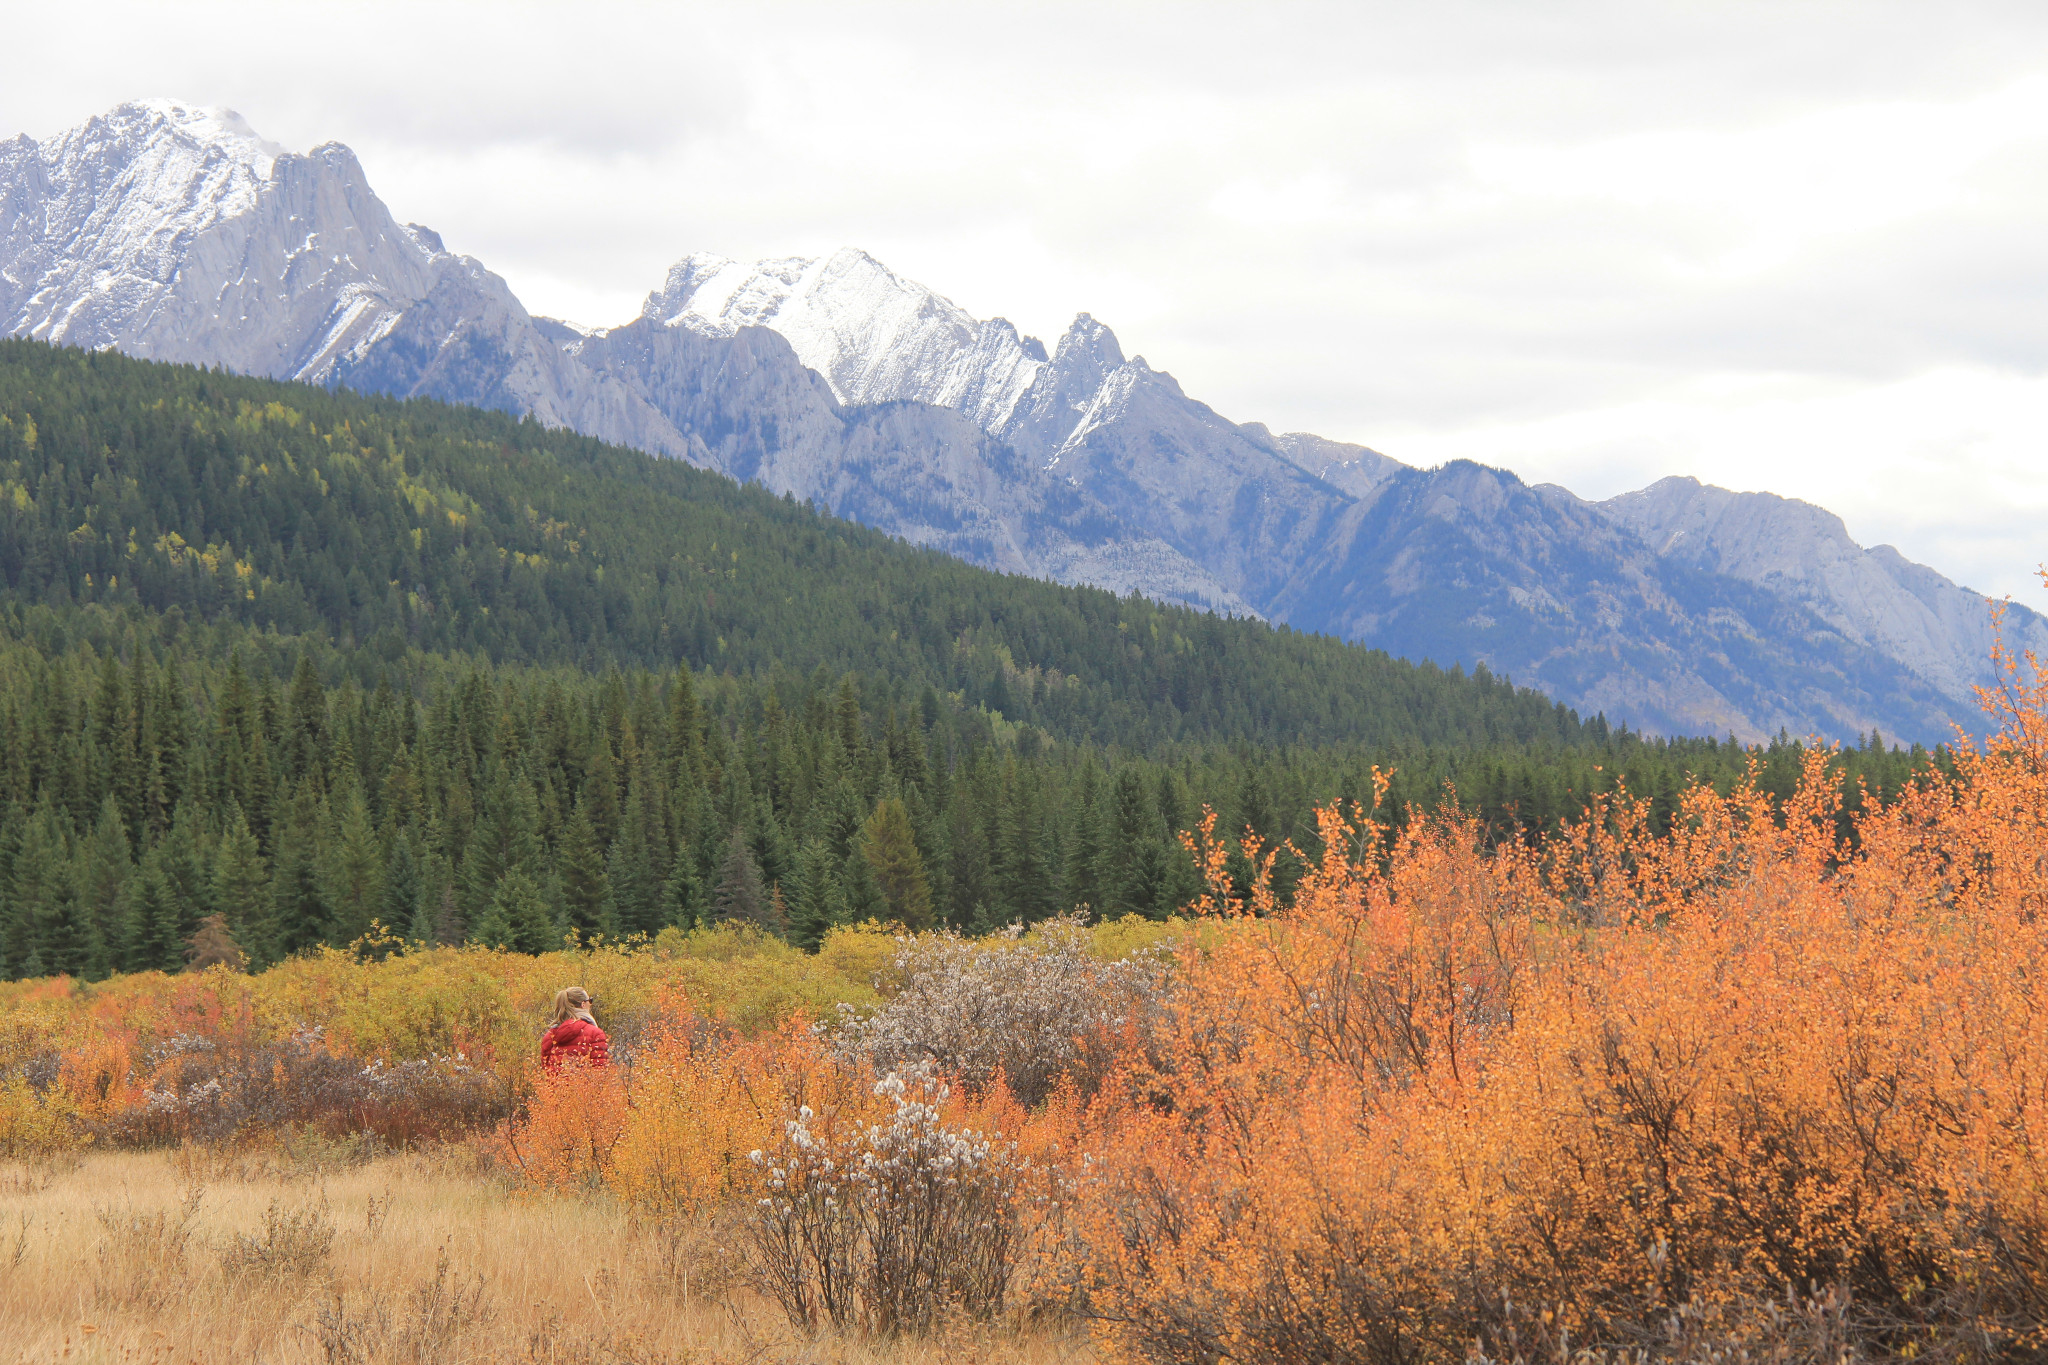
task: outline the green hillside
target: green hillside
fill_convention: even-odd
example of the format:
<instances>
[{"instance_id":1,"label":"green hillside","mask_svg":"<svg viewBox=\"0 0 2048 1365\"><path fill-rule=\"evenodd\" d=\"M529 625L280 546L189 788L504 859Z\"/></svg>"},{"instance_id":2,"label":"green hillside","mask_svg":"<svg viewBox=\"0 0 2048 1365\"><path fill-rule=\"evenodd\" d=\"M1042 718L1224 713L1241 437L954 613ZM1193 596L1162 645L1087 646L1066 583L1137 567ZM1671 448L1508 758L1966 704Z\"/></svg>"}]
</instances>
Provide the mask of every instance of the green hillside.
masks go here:
<instances>
[{"instance_id":1,"label":"green hillside","mask_svg":"<svg viewBox=\"0 0 2048 1365\"><path fill-rule=\"evenodd\" d=\"M1790 786L1799 749L1611 734L1532 693L1292 632L976 570L714 475L479 411L368 398L11 341L0 348L0 975L177 967L207 915L257 961L361 937L374 921L419 939L548 945L566 933L643 934L735 918L812 943L829 924L877 916L982 929L1086 905L1093 913L1166 915L1185 901L1194 871L1173 837L1212 805L1226 827L1314 848L1314 806L1370 794L1374 766L1394 771L1393 808L1442 801L1449 783L1495 838L1536 837L1624 775L1668 820L1689 773L1727 785L1754 759L1774 791ZM1889 792L1924 758L1868 744L1841 767Z\"/></svg>"},{"instance_id":2,"label":"green hillside","mask_svg":"<svg viewBox=\"0 0 2048 1365\"><path fill-rule=\"evenodd\" d=\"M0 343L0 584L25 600L129 605L298 633L317 630L390 661L408 649L481 653L496 662L715 670L857 671L949 693L1062 737L1141 746L1172 740L1244 740L1262 744L1411 740L1453 745L1582 741L1588 728L1536 692L1401 663L1377 651L1113 594L988 573L707 472L480 410L380 399L5 340Z\"/></svg>"}]
</instances>

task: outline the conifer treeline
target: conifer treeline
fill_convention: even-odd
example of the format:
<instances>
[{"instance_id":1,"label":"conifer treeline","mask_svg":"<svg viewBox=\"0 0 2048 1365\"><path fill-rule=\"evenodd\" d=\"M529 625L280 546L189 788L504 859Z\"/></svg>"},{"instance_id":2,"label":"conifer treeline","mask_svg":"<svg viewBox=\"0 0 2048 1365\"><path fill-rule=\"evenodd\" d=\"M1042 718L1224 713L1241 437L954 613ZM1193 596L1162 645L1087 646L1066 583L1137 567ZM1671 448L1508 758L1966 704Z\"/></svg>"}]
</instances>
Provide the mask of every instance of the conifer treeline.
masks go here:
<instances>
[{"instance_id":1,"label":"conifer treeline","mask_svg":"<svg viewBox=\"0 0 2048 1365\"><path fill-rule=\"evenodd\" d=\"M1501 839L1549 830L1624 772L1668 822L1688 773L1729 785L1751 757L1733 744L1615 738L1599 750L1433 750L1419 745L1280 749L1190 745L1147 756L1046 741L1031 729L992 734L983 715L937 695L845 676L708 677L438 666L421 685L324 680L308 650L289 671L248 667L238 647L221 663L135 645L123 659L83 641L61 651L19 642L0 645L0 969L13 976L180 967L195 939L224 952L222 932L259 964L320 944L349 944L378 924L413 939L551 948L569 933L615 937L735 919L814 945L829 925L877 918L982 931L1083 906L1098 914L1168 915L1195 889L1193 867L1173 836L1213 805L1226 828L1293 840L1313 857L1315 805L1370 796L1373 766L1395 770L1392 804L1437 802L1451 785ZM1843 772L1892 792L1925 757L1871 744L1843 755ZM1788 791L1798 772L1798 746L1780 743L1762 755L1764 786Z\"/></svg>"},{"instance_id":2,"label":"conifer treeline","mask_svg":"<svg viewBox=\"0 0 2048 1365\"><path fill-rule=\"evenodd\" d=\"M1212 804L1224 825L1313 848L1315 805L1371 795L1373 766L1395 770L1394 810L1456 794L1501 839L1550 830L1624 773L1667 821L1689 772L1727 787L1751 758L1730 741L1648 741L1490 676L1412 665L1326 638L979 570L719 476L480 410L381 399L0 340L0 974L177 968L191 952L263 963L314 945L353 943L374 923L416 939L554 947L567 934L624 936L735 918L814 944L828 925L876 917L981 930L1085 905L1097 914L1169 914L1194 886L1175 834ZM1872 742L1844 756L1841 770L1891 792L1927 757ZM1790 790L1798 747L1781 741L1763 756L1766 787Z\"/></svg>"}]
</instances>

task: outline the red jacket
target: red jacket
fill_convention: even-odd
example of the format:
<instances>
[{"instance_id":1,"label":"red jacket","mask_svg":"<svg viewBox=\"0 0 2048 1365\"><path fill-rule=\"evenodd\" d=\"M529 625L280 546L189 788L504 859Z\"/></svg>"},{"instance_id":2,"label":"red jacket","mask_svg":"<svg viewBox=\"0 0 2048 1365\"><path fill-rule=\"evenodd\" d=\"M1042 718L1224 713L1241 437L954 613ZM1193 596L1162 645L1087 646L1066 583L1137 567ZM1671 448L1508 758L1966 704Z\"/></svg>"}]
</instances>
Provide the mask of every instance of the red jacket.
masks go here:
<instances>
[{"instance_id":1,"label":"red jacket","mask_svg":"<svg viewBox=\"0 0 2048 1365\"><path fill-rule=\"evenodd\" d=\"M541 1042L541 1057L543 1065L549 1071L559 1071L567 1060L577 1059L594 1068L608 1066L608 1039L603 1030L593 1023L573 1016L547 1031Z\"/></svg>"}]
</instances>

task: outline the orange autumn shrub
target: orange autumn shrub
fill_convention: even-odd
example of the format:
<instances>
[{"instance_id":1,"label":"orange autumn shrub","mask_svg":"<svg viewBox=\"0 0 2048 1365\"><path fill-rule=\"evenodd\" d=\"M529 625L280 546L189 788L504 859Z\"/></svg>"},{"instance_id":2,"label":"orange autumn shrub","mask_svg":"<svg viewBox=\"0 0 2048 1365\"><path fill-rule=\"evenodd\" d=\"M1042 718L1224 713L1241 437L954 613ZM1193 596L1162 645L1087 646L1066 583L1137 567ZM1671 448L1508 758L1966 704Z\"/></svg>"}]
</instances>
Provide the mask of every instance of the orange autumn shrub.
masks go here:
<instances>
[{"instance_id":1,"label":"orange autumn shrub","mask_svg":"<svg viewBox=\"0 0 2048 1365\"><path fill-rule=\"evenodd\" d=\"M1225 929L1181 948L1175 996L1157 1029L1131 1046L1084 1127L1092 1154L1069 1227L1078 1249L1064 1273L1111 1350L1138 1359L1428 1360L1566 1357L1578 1347L1655 1353L1709 1321L1722 1347L1798 1352L1787 1334L1836 1317L1866 1352L2003 1360L2048 1350L2048 1207L2043 1193L2048 1041L2042 993L2048 792L2040 689L2016 695L2005 736L1960 758L1957 781L1928 780L1836 837L1842 798L1815 755L1795 796L1778 812L1748 783L1727 796L1692 790L1670 839L1649 837L1647 804L1617 795L1546 850L1484 849L1475 826L1453 814L1411 821L1405 832L1324 811L1323 855L1282 912L1262 880L1247 917L1234 913L1213 828L1192 842Z\"/></svg>"},{"instance_id":2,"label":"orange autumn shrub","mask_svg":"<svg viewBox=\"0 0 2048 1365\"><path fill-rule=\"evenodd\" d=\"M280 1131L309 1126L335 1133L369 1133L396 1143L444 1139L491 1127L525 1096L537 1041L554 994L566 984L584 984L605 1001L607 1026L626 1053L662 998L681 991L747 1030L771 1029L799 1013L817 1014L874 1000L873 966L895 950L891 935L871 926L835 930L816 956L756 933L728 928L669 934L653 945L610 945L531 956L479 948L408 949L387 938L355 951L325 950L295 958L253 976L222 968L183 974L137 973L89 983L66 978L0 983L0 1150L45 1150L91 1142L139 1145L184 1141L264 1140Z\"/></svg>"},{"instance_id":3,"label":"orange autumn shrub","mask_svg":"<svg viewBox=\"0 0 2048 1365\"><path fill-rule=\"evenodd\" d=\"M489 1145L497 1160L537 1186L556 1189L607 1187L630 1204L660 1216L698 1212L750 1195L758 1183L758 1171L748 1154L777 1145L787 1121L808 1104L835 1126L874 1113L871 1075L836 1065L805 1019L798 1015L771 1032L750 1037L696 1015L685 997L671 996L628 1060L605 1068L568 1067L558 1074L536 1073L527 1105Z\"/></svg>"}]
</instances>

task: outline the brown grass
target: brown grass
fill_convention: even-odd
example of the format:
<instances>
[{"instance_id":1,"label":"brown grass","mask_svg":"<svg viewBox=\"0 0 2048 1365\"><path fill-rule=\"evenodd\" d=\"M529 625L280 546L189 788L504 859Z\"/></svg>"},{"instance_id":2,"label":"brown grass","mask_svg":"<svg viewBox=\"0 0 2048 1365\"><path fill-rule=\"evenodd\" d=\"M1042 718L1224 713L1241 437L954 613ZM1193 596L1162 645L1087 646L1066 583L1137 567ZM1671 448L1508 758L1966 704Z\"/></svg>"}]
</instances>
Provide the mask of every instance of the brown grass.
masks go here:
<instances>
[{"instance_id":1,"label":"brown grass","mask_svg":"<svg viewBox=\"0 0 2048 1365\"><path fill-rule=\"evenodd\" d=\"M713 1224L662 1225L634 1219L608 1199L520 1194L482 1170L464 1150L366 1159L350 1146L314 1143L270 1152L105 1152L50 1164L0 1163L0 1362L377 1362L568 1361L589 1363L916 1365L973 1360L1018 1365L1084 1365L1093 1359L1081 1335L962 1323L920 1341L797 1340L775 1306L739 1283L739 1266Z\"/></svg>"}]
</instances>

